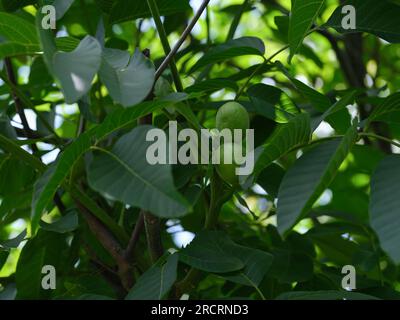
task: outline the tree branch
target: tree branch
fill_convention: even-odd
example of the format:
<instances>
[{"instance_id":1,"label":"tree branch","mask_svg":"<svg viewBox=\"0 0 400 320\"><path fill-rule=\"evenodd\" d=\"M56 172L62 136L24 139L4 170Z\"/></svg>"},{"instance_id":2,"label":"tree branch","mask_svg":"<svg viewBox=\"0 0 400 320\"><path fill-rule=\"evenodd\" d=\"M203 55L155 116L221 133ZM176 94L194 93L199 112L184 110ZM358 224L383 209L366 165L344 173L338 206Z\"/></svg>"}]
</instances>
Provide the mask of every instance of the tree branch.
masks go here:
<instances>
[{"instance_id":1,"label":"tree branch","mask_svg":"<svg viewBox=\"0 0 400 320\"><path fill-rule=\"evenodd\" d=\"M118 242L102 223L98 219L92 215L84 205L78 201L75 202L78 208L88 224L90 229L103 246L110 254L114 259L118 267L118 273L120 277L121 282L126 290L130 289L133 283L133 279L130 265L124 257L122 249Z\"/></svg>"},{"instance_id":2,"label":"tree branch","mask_svg":"<svg viewBox=\"0 0 400 320\"><path fill-rule=\"evenodd\" d=\"M203 2L198 11L195 15L191 22L189 24L184 31L178 41L161 64L157 71L156 72L155 80L158 80L159 78L165 70L186 39L188 35L189 35L209 3L211 1L209 0L203 0Z\"/></svg>"},{"instance_id":3,"label":"tree branch","mask_svg":"<svg viewBox=\"0 0 400 320\"><path fill-rule=\"evenodd\" d=\"M15 90L11 89L12 94L15 105L15 109L21 120L26 137L31 138L32 138L31 131L24 110L24 108L19 97L18 96L15 92ZM16 77L13 68L12 63L10 58L5 58L4 61L5 65L5 69L9 80L15 87L18 85ZM32 151L36 152L38 150L36 145L37 144L33 143L31 145Z\"/></svg>"},{"instance_id":4,"label":"tree branch","mask_svg":"<svg viewBox=\"0 0 400 320\"><path fill-rule=\"evenodd\" d=\"M125 253L125 258L129 261L131 262L133 260L134 250L137 243L140 237L140 235L144 227L144 216L143 212L140 212L139 217L137 221L133 231L127 247Z\"/></svg>"}]
</instances>

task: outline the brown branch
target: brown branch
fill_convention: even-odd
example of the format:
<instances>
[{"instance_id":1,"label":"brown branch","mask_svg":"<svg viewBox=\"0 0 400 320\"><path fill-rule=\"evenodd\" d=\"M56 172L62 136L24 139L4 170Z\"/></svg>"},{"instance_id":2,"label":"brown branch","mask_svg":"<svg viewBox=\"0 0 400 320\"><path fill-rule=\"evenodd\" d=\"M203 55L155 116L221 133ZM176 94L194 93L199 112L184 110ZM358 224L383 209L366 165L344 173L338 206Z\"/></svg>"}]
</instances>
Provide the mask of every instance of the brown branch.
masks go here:
<instances>
[{"instance_id":1,"label":"brown branch","mask_svg":"<svg viewBox=\"0 0 400 320\"><path fill-rule=\"evenodd\" d=\"M143 231L144 225L144 215L142 211L139 216L133 231L127 247L125 251L125 259L130 262L132 262L135 248L136 245L139 240L141 232Z\"/></svg>"},{"instance_id":2,"label":"brown branch","mask_svg":"<svg viewBox=\"0 0 400 320\"><path fill-rule=\"evenodd\" d=\"M164 251L161 239L161 230L160 219L153 215L149 212L144 212L144 221L147 239L148 246L150 253L151 258L154 263L162 256Z\"/></svg>"},{"instance_id":3,"label":"brown branch","mask_svg":"<svg viewBox=\"0 0 400 320\"><path fill-rule=\"evenodd\" d=\"M78 208L88 224L90 229L102 245L110 254L114 259L118 267L118 273L122 284L126 290L130 289L133 283L133 280L131 267L124 257L123 251L118 242L102 223L95 217L89 211L82 203L76 202Z\"/></svg>"}]
</instances>

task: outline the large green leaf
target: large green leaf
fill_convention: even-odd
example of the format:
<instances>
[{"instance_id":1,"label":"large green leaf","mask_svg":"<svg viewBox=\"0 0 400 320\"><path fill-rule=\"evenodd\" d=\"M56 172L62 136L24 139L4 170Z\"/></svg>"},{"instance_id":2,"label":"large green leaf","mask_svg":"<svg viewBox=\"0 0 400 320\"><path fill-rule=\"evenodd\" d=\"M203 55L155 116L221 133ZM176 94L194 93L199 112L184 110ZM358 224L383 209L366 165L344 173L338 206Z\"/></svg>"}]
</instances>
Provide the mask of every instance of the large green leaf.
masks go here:
<instances>
[{"instance_id":1,"label":"large green leaf","mask_svg":"<svg viewBox=\"0 0 400 320\"><path fill-rule=\"evenodd\" d=\"M312 26L314 22L322 10L325 0L314 0L310 1L298 0L292 0L292 7L289 28L290 59L297 53L300 48L305 37Z\"/></svg>"},{"instance_id":2,"label":"large green leaf","mask_svg":"<svg viewBox=\"0 0 400 320\"><path fill-rule=\"evenodd\" d=\"M261 83L252 86L248 89L247 93L251 101L256 112L266 117L279 123L286 123L296 115L299 113L299 109L288 96L288 95L278 88Z\"/></svg>"},{"instance_id":3,"label":"large green leaf","mask_svg":"<svg viewBox=\"0 0 400 320\"><path fill-rule=\"evenodd\" d=\"M396 263L400 263L400 248L399 244L400 238L400 179L400 155L391 155L382 160L378 166L372 177L371 184L370 215L371 225L377 234L379 238L381 246Z\"/></svg>"},{"instance_id":4,"label":"large green leaf","mask_svg":"<svg viewBox=\"0 0 400 320\"><path fill-rule=\"evenodd\" d=\"M132 20L147 17L151 17L151 14L146 2L147 1L137 1L115 0L97 0L100 2L102 9L109 10L111 7L111 11L106 11L107 13L110 12L110 20L112 24L128 20ZM156 0L157 4L160 14L164 16L187 11L191 9L188 0Z\"/></svg>"},{"instance_id":5,"label":"large green leaf","mask_svg":"<svg viewBox=\"0 0 400 320\"><path fill-rule=\"evenodd\" d=\"M178 254L172 254L167 259L163 258L141 276L137 281L133 288L129 292L125 299L128 300L162 300L175 282L177 277Z\"/></svg>"},{"instance_id":6,"label":"large green leaf","mask_svg":"<svg viewBox=\"0 0 400 320\"><path fill-rule=\"evenodd\" d=\"M264 145L256 149L254 157L255 161L255 165L253 173L251 176L246 178L243 182L246 185L253 182L256 177L260 174L262 170L270 165L274 161L286 154L294 148L308 142L311 136L310 121L309 115L304 113L298 115L285 124L280 125L277 129Z\"/></svg>"},{"instance_id":7,"label":"large green leaf","mask_svg":"<svg viewBox=\"0 0 400 320\"><path fill-rule=\"evenodd\" d=\"M33 24L26 20L14 15L2 12L0 12L0 38L4 38L3 42L0 40L0 59L11 56L25 55L30 54L36 54L40 52L40 48L34 24Z\"/></svg>"},{"instance_id":8,"label":"large green leaf","mask_svg":"<svg viewBox=\"0 0 400 320\"><path fill-rule=\"evenodd\" d=\"M387 0L382 0L378 1L372 0L348 0L337 8L330 18L326 25L326 26L335 28L338 32L344 33L365 32L373 34L389 42L396 43L400 43L400 31L398 27L398 18L400 14L400 6L393 3ZM351 29L347 30L343 29L342 22L345 15L341 13L344 5L349 5L354 6L356 14L356 30Z\"/></svg>"},{"instance_id":9,"label":"large green leaf","mask_svg":"<svg viewBox=\"0 0 400 320\"><path fill-rule=\"evenodd\" d=\"M95 142L103 139L110 134L134 123L138 118L174 103L187 99L187 95L182 94L178 100L175 95L172 103L167 96L160 100L142 103L134 108L118 110L108 116L101 125L95 127L81 135L69 146L63 151L57 160L54 167L54 171L49 174L46 182L41 186L40 191L36 191L34 195L32 210L32 215L38 222L42 215L46 210L46 208L52 200L56 191L68 175L74 166L84 153L88 151ZM39 181L36 186L36 190L39 186Z\"/></svg>"},{"instance_id":10,"label":"large green leaf","mask_svg":"<svg viewBox=\"0 0 400 320\"><path fill-rule=\"evenodd\" d=\"M203 231L198 234L190 244L179 252L180 260L185 263L197 269L209 272L223 273L235 271L242 269L245 265L241 259L234 255L232 255L232 248L237 246L225 233L216 231Z\"/></svg>"},{"instance_id":11,"label":"large green leaf","mask_svg":"<svg viewBox=\"0 0 400 320\"><path fill-rule=\"evenodd\" d=\"M206 52L203 57L200 58L195 65L191 68L190 73L194 72L201 68L210 64L218 63L232 58L247 55L254 55L263 56L265 51L265 47L263 42L259 38L253 37L241 37L243 38L234 39L222 44L217 45Z\"/></svg>"},{"instance_id":12,"label":"large green leaf","mask_svg":"<svg viewBox=\"0 0 400 320\"><path fill-rule=\"evenodd\" d=\"M0 12L0 36L11 42L28 45L38 45L39 43L34 24L26 20L15 15L10 14L2 12Z\"/></svg>"},{"instance_id":13,"label":"large green leaf","mask_svg":"<svg viewBox=\"0 0 400 320\"><path fill-rule=\"evenodd\" d=\"M324 143L314 148L301 157L286 174L281 184L278 196L278 204L277 217L278 229L281 234L285 233L289 230L301 219L305 216L319 197L332 181L342 163L355 143L358 136L355 124L348 131L343 139L338 139Z\"/></svg>"},{"instance_id":14,"label":"large green leaf","mask_svg":"<svg viewBox=\"0 0 400 320\"><path fill-rule=\"evenodd\" d=\"M90 89L93 80L100 67L102 50L100 45L96 39L90 36L86 36L75 50L71 52L57 52L53 57L53 70L55 77L59 80L67 103L74 103L84 96Z\"/></svg>"},{"instance_id":15,"label":"large green leaf","mask_svg":"<svg viewBox=\"0 0 400 320\"><path fill-rule=\"evenodd\" d=\"M137 50L131 58L128 52L116 49L111 49L105 48L103 51L102 63L99 74L114 101L121 104L125 107L132 106L144 100L153 87L155 76L155 68L151 61L145 58L143 54Z\"/></svg>"},{"instance_id":16,"label":"large green leaf","mask_svg":"<svg viewBox=\"0 0 400 320\"><path fill-rule=\"evenodd\" d=\"M99 153L95 152L92 159L88 164L88 180L91 187L100 192L109 198L118 200L126 204L144 209L151 212L156 216L169 218L182 216L190 212L189 206L184 199L175 189L173 182L172 171L170 165L166 164L159 164L151 165L146 158L147 149L154 143L145 139L149 131L156 128L147 125L137 127L127 134L120 138L111 151L101 149Z\"/></svg>"},{"instance_id":17,"label":"large green leaf","mask_svg":"<svg viewBox=\"0 0 400 320\"><path fill-rule=\"evenodd\" d=\"M102 48L97 39L91 36L86 36L73 51L69 52L58 51L54 37L51 30L46 30L41 27L41 19L43 19L43 14L39 10L36 17L36 27L39 35L41 48L42 48L44 60L51 74L59 81L66 103L72 104L76 102L85 95L90 90L92 82L95 76L100 69L102 53Z\"/></svg>"}]
</instances>

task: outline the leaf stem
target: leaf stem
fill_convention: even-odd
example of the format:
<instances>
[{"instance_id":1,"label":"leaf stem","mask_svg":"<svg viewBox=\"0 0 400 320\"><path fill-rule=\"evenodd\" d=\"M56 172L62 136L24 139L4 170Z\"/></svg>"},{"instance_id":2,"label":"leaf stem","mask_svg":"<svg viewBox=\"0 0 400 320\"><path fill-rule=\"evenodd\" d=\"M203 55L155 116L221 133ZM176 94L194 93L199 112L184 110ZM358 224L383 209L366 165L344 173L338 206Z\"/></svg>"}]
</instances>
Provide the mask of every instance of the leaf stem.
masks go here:
<instances>
[{"instance_id":1,"label":"leaf stem","mask_svg":"<svg viewBox=\"0 0 400 320\"><path fill-rule=\"evenodd\" d=\"M399 148L400 148L400 143L398 143L390 139L383 136L378 135L373 133L369 133L363 132L364 133L359 133L359 136L364 137L369 137L384 141L389 143Z\"/></svg>"}]
</instances>

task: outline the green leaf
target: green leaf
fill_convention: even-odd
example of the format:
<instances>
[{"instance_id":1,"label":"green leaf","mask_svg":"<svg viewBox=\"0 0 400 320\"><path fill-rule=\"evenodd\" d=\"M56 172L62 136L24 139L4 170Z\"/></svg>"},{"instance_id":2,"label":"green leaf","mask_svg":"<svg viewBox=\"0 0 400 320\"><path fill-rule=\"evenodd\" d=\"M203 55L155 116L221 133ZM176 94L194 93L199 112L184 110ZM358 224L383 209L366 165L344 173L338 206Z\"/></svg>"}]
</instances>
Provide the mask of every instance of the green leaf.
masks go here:
<instances>
[{"instance_id":1,"label":"green leaf","mask_svg":"<svg viewBox=\"0 0 400 320\"><path fill-rule=\"evenodd\" d=\"M289 61L297 53L301 46L303 41L314 22L322 10L325 0L314 0L310 1L296 0L292 0L292 7L290 20L289 27L289 38L290 52Z\"/></svg>"},{"instance_id":2,"label":"green leaf","mask_svg":"<svg viewBox=\"0 0 400 320\"><path fill-rule=\"evenodd\" d=\"M342 33L367 32L375 35L391 43L400 43L400 31L398 27L398 18L400 14L400 6L392 3L386 0L375 1L373 0L348 0L336 9L326 24L327 27L331 27ZM343 18L345 18L345 14L342 14L342 8L346 5L350 5L354 6L356 14L356 30L351 29L347 30L343 29L342 22Z\"/></svg>"},{"instance_id":3,"label":"green leaf","mask_svg":"<svg viewBox=\"0 0 400 320\"><path fill-rule=\"evenodd\" d=\"M157 110L174 103L187 99L187 95L181 95L179 100L174 96L173 102L170 102L168 97L155 101L141 103L134 108L118 110L106 117L102 124L95 127L81 135L70 145L62 152L55 164L54 171L49 174L47 182L43 184L40 191L34 193L34 205L32 205L32 216L40 218L53 198L56 191L68 175L74 166L84 153L88 151L95 142L103 139L110 134L118 130L133 124L137 119Z\"/></svg>"},{"instance_id":4,"label":"green leaf","mask_svg":"<svg viewBox=\"0 0 400 320\"><path fill-rule=\"evenodd\" d=\"M341 164L347 156L351 148L356 141L358 135L356 126L354 124L348 131L343 139L338 139L324 143L314 148L301 157L286 174L279 189L277 216L278 229L281 234L285 234L289 230L300 220L307 214L315 202L329 185L336 174Z\"/></svg>"},{"instance_id":5,"label":"green leaf","mask_svg":"<svg viewBox=\"0 0 400 320\"><path fill-rule=\"evenodd\" d=\"M302 252L297 252L284 248L276 248L272 252L274 258L273 263L269 271L269 275L277 279L280 283L284 283L303 282L308 280L312 278L313 274L313 262L312 257L307 255Z\"/></svg>"},{"instance_id":6,"label":"green leaf","mask_svg":"<svg viewBox=\"0 0 400 320\"><path fill-rule=\"evenodd\" d=\"M180 260L185 263L197 269L209 272L223 273L235 271L242 269L245 265L242 260L232 254L230 249L237 246L225 233L216 231L203 231L198 234L190 244L179 252Z\"/></svg>"},{"instance_id":7,"label":"green leaf","mask_svg":"<svg viewBox=\"0 0 400 320\"><path fill-rule=\"evenodd\" d=\"M47 223L43 221L40 221L40 227L45 230L54 232L59 233L65 233L73 231L77 229L78 225L78 216L76 212L72 211L67 214L56 221L52 223Z\"/></svg>"},{"instance_id":8,"label":"green leaf","mask_svg":"<svg viewBox=\"0 0 400 320\"><path fill-rule=\"evenodd\" d=\"M368 295L356 292L340 291L330 290L325 291L296 291L283 293L278 296L275 300L379 300L378 298Z\"/></svg>"},{"instance_id":9,"label":"green leaf","mask_svg":"<svg viewBox=\"0 0 400 320\"><path fill-rule=\"evenodd\" d=\"M272 264L273 256L270 254L260 250L242 246L235 245L228 248L228 252L242 261L245 266L243 270L235 274L229 275L224 275L224 278L230 281L244 285L251 286L255 288L260 284Z\"/></svg>"},{"instance_id":10,"label":"green leaf","mask_svg":"<svg viewBox=\"0 0 400 320\"><path fill-rule=\"evenodd\" d=\"M61 51L70 52L74 50L79 46L80 42L80 40L73 37L66 36L68 37L59 37L55 39L56 46L59 51Z\"/></svg>"},{"instance_id":11,"label":"green leaf","mask_svg":"<svg viewBox=\"0 0 400 320\"><path fill-rule=\"evenodd\" d=\"M5 43L0 43L0 59L4 59L5 57L9 57L25 55L30 55L37 54L40 50L39 46L35 44L30 44L32 45L13 42L7 42Z\"/></svg>"},{"instance_id":12,"label":"green leaf","mask_svg":"<svg viewBox=\"0 0 400 320\"><path fill-rule=\"evenodd\" d=\"M15 15L10 14L2 12L0 12L0 35L10 42L17 43L24 45L39 45L39 43L34 24L29 22L26 20Z\"/></svg>"},{"instance_id":13,"label":"green leaf","mask_svg":"<svg viewBox=\"0 0 400 320\"><path fill-rule=\"evenodd\" d=\"M399 245L400 237L400 195L399 188L400 182L399 178L400 170L400 155L391 155L382 160L373 174L371 181L371 197L369 206L371 225L377 234L382 248L397 264L400 263L400 249Z\"/></svg>"},{"instance_id":14,"label":"green leaf","mask_svg":"<svg viewBox=\"0 0 400 320\"><path fill-rule=\"evenodd\" d=\"M303 144L309 141L311 136L310 123L309 115L304 113L298 115L285 124L280 125L264 145L255 150L255 167L252 175L244 180L244 184L252 183L262 170L270 165L274 161L288 153L294 148Z\"/></svg>"},{"instance_id":15,"label":"green leaf","mask_svg":"<svg viewBox=\"0 0 400 320\"><path fill-rule=\"evenodd\" d=\"M90 90L92 81L100 67L102 51L100 45L96 39L90 36L86 36L81 42L77 48L72 52L57 52L53 57L53 70L55 77L59 80L65 97L66 103L75 103L81 98Z\"/></svg>"},{"instance_id":16,"label":"green leaf","mask_svg":"<svg viewBox=\"0 0 400 320\"><path fill-rule=\"evenodd\" d=\"M19 299L36 299L48 297L51 293L51 290L43 290L41 284L43 275L42 272L42 267L45 265L53 265L57 272L57 275L61 275L63 270L67 267L66 263L68 246L65 237L56 233L40 230L35 238L29 240L22 250L17 266L16 271L17 297Z\"/></svg>"},{"instance_id":17,"label":"green leaf","mask_svg":"<svg viewBox=\"0 0 400 320\"><path fill-rule=\"evenodd\" d=\"M66 102L70 104L77 102L81 98L90 90L92 82L101 65L102 48L97 39L91 36L86 36L73 51L67 52L57 51L56 43L50 29L46 30L41 27L41 21L43 17L42 11L38 11L36 18L36 26L39 35L41 47L43 51L44 59L49 70L59 82ZM65 40L62 44L66 45Z\"/></svg>"},{"instance_id":18,"label":"green leaf","mask_svg":"<svg viewBox=\"0 0 400 320\"><path fill-rule=\"evenodd\" d=\"M400 111L400 93L395 93L383 99L373 110L373 111L369 117L368 120L369 123L375 121L390 121L391 118Z\"/></svg>"},{"instance_id":19,"label":"green leaf","mask_svg":"<svg viewBox=\"0 0 400 320\"><path fill-rule=\"evenodd\" d=\"M257 184L259 184L268 194L275 198L277 197L279 189L279 187L283 178L285 174L285 170L280 166L278 164L272 163L269 166L262 170L260 174L257 179Z\"/></svg>"},{"instance_id":20,"label":"green leaf","mask_svg":"<svg viewBox=\"0 0 400 320\"><path fill-rule=\"evenodd\" d=\"M128 300L160 300L164 298L175 282L177 277L178 254L172 254L167 259L163 258L141 276L137 281L133 288L129 292L125 299Z\"/></svg>"},{"instance_id":21,"label":"green leaf","mask_svg":"<svg viewBox=\"0 0 400 320\"><path fill-rule=\"evenodd\" d=\"M346 107L350 105L355 101L356 91L352 91L339 100L330 107L319 117L313 122L313 131L316 130L322 121L327 121L336 131L336 132L340 133L346 130L351 122L351 117L349 113L346 108Z\"/></svg>"},{"instance_id":22,"label":"green leaf","mask_svg":"<svg viewBox=\"0 0 400 320\"><path fill-rule=\"evenodd\" d=\"M222 44L217 45L212 48L205 53L200 59L191 69L188 73L192 73L207 65L217 63L236 57L248 55L254 55L263 56L265 52L265 47L263 42L259 38L253 37L241 37L243 38L234 39Z\"/></svg>"},{"instance_id":23,"label":"green leaf","mask_svg":"<svg viewBox=\"0 0 400 320\"><path fill-rule=\"evenodd\" d=\"M32 54L37 54L40 50L38 38L33 24L26 20L14 15L2 12L0 12L0 36L5 38L3 43L0 39L0 59L7 57Z\"/></svg>"},{"instance_id":24,"label":"green leaf","mask_svg":"<svg viewBox=\"0 0 400 320\"><path fill-rule=\"evenodd\" d=\"M155 78L155 68L151 61L145 58L143 54L138 50L136 50L132 58L130 56L128 52L116 49L111 49L105 48L103 51L103 59L99 74L103 83L104 83L114 101L121 104L125 107L130 107L144 100L152 90Z\"/></svg>"},{"instance_id":25,"label":"green leaf","mask_svg":"<svg viewBox=\"0 0 400 320\"><path fill-rule=\"evenodd\" d=\"M281 90L275 87L264 84L257 84L252 86L248 89L247 93L257 113L266 117L279 123L286 123L296 115L299 114L299 110L290 98Z\"/></svg>"},{"instance_id":26,"label":"green leaf","mask_svg":"<svg viewBox=\"0 0 400 320\"><path fill-rule=\"evenodd\" d=\"M355 90L348 94L340 100L332 105L331 100L325 95L310 87L292 76L284 66L278 60L275 64L293 84L303 97L309 100L314 109L323 114L312 121L312 132L314 132L321 123L323 121L327 121L337 133L345 133L350 125L351 123L351 117L349 113L345 108L345 107L353 102L355 97Z\"/></svg>"},{"instance_id":27,"label":"green leaf","mask_svg":"<svg viewBox=\"0 0 400 320\"><path fill-rule=\"evenodd\" d=\"M113 24L129 20L134 20L140 18L151 17L151 14L146 2L147 1L137 1L115 0L114 1L108 0L100 0L103 8L110 8L111 4L110 22ZM157 4L160 14L164 16L187 11L191 9L190 5L188 0L156 0ZM107 13L110 11L106 11Z\"/></svg>"},{"instance_id":28,"label":"green leaf","mask_svg":"<svg viewBox=\"0 0 400 320\"><path fill-rule=\"evenodd\" d=\"M120 138L111 151L103 149L98 149L100 153L95 152L87 167L89 184L95 190L102 193L108 198L150 211L155 215L161 217L169 218L182 216L190 212L189 204L186 201L176 190L173 183L172 170L169 164L158 164L152 165L148 163L147 156L147 150L155 142L147 141L146 137L149 131L156 128L146 125L137 127L127 134Z\"/></svg>"},{"instance_id":29,"label":"green leaf","mask_svg":"<svg viewBox=\"0 0 400 320\"><path fill-rule=\"evenodd\" d=\"M25 239L27 232L26 234L26 230L23 230L18 236L12 239L6 240L1 240L0 243L0 247L4 249L8 249L17 248L21 242Z\"/></svg>"}]
</instances>

